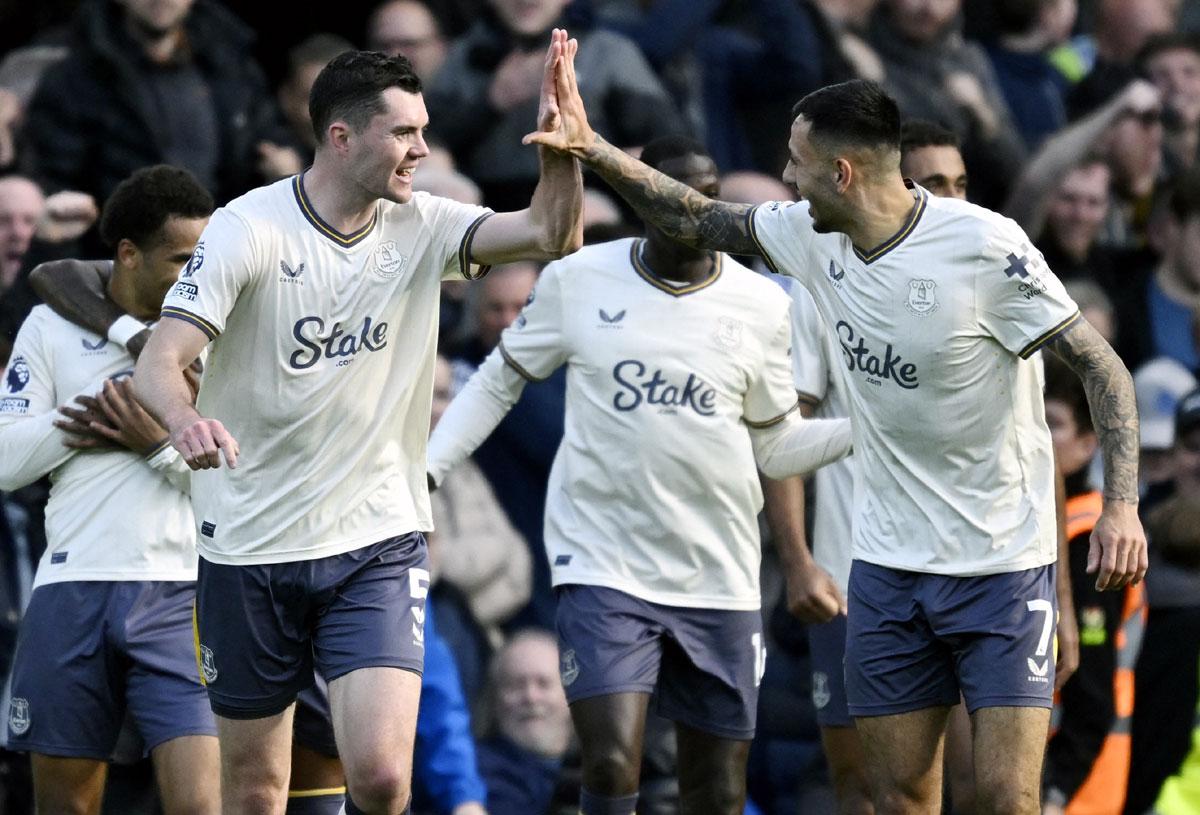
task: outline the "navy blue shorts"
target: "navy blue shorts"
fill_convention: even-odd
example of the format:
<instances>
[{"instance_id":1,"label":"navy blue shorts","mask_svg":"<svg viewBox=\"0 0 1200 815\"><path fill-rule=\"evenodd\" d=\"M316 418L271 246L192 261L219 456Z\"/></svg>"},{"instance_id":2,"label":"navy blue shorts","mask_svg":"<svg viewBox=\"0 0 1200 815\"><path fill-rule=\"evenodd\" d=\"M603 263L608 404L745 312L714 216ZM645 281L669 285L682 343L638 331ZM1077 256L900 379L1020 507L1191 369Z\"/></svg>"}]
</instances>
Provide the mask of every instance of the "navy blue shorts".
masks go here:
<instances>
[{"instance_id":1,"label":"navy blue shorts","mask_svg":"<svg viewBox=\"0 0 1200 815\"><path fill-rule=\"evenodd\" d=\"M1007 706L1052 708L1055 669L1054 636L1057 617L1054 564L1017 572L971 577L955 577L902 571L854 560L849 581L849 610L846 652L846 686L850 713L856 717L884 715L957 704L960 692L970 713L984 707Z\"/></svg>"},{"instance_id":2,"label":"navy blue shorts","mask_svg":"<svg viewBox=\"0 0 1200 815\"><path fill-rule=\"evenodd\" d=\"M560 652L560 674L569 703L592 697L627 692L653 693L652 707L660 716L721 738L746 740L754 737L759 686L765 664L761 612L676 607L652 603L614 589L585 585L559 586L556 623Z\"/></svg>"},{"instance_id":3,"label":"navy blue shorts","mask_svg":"<svg viewBox=\"0 0 1200 815\"><path fill-rule=\"evenodd\" d=\"M330 682L361 667L393 667L421 673L423 668L425 600L429 581L426 541L418 531L338 555L280 564L226 565L200 560L197 600L197 662L214 712L223 717L237 719L262 718L278 714L292 704L299 692L313 684L315 669Z\"/></svg>"},{"instance_id":4,"label":"navy blue shorts","mask_svg":"<svg viewBox=\"0 0 1200 815\"><path fill-rule=\"evenodd\" d=\"M216 736L215 724L204 689L196 675L192 630L193 582L75 581L43 585L34 591L21 626L14 662L8 724L9 749L56 756L109 760L128 712L148 752L172 739L197 735Z\"/></svg>"},{"instance_id":5,"label":"navy blue shorts","mask_svg":"<svg viewBox=\"0 0 1200 815\"><path fill-rule=\"evenodd\" d=\"M812 624L807 627L812 671L812 699L816 712L818 724L822 727L850 727L854 724L847 705L846 693L845 666L847 621L846 615L840 614L825 624Z\"/></svg>"}]
</instances>

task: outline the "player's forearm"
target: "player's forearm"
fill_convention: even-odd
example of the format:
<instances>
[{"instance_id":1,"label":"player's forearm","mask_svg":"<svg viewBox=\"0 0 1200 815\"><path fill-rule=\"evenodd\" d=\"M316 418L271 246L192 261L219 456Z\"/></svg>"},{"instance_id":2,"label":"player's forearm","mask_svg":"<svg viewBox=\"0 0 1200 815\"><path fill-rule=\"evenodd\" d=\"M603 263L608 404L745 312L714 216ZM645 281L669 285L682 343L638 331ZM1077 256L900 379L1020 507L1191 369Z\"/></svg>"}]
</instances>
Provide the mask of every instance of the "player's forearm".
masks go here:
<instances>
[{"instance_id":1,"label":"player's forearm","mask_svg":"<svg viewBox=\"0 0 1200 815\"><path fill-rule=\"evenodd\" d=\"M578 161L569 155L539 147L540 177L530 203L530 216L538 226L541 233L541 249L545 259L555 259L578 250L583 244L582 198L583 192L582 174Z\"/></svg>"},{"instance_id":2,"label":"player's forearm","mask_svg":"<svg viewBox=\"0 0 1200 815\"><path fill-rule=\"evenodd\" d=\"M1138 503L1138 466L1140 443L1139 424L1132 378L1124 364L1109 345L1085 319L1080 318L1069 328L1052 339L1048 345L1081 377L1086 392L1095 430L1099 439L1104 465L1104 499L1134 505Z\"/></svg>"},{"instance_id":3,"label":"player's forearm","mask_svg":"<svg viewBox=\"0 0 1200 815\"><path fill-rule=\"evenodd\" d=\"M770 478L779 479L806 474L846 456L852 448L851 426L849 419L803 419L794 411L783 421L768 428L751 428L751 437L756 461L761 472Z\"/></svg>"},{"instance_id":4,"label":"player's forearm","mask_svg":"<svg viewBox=\"0 0 1200 815\"><path fill-rule=\"evenodd\" d=\"M192 404L192 394L182 371L188 364L163 343L157 342L155 334L138 360L133 379L134 394L141 404L173 437L176 431L201 417Z\"/></svg>"},{"instance_id":5,"label":"player's forearm","mask_svg":"<svg viewBox=\"0 0 1200 815\"><path fill-rule=\"evenodd\" d=\"M105 287L108 277L101 271L112 264L107 261L86 262L75 260L61 260L40 264L30 273L30 284L41 299L57 313L71 322L104 337L115 321L124 315L123 311L106 296Z\"/></svg>"},{"instance_id":6,"label":"player's forearm","mask_svg":"<svg viewBox=\"0 0 1200 815\"><path fill-rule=\"evenodd\" d=\"M588 165L631 205L643 220L657 227L670 236L691 246L745 255L758 255L758 249L749 232L746 218L751 207L716 201L642 163L597 136L593 144L582 153L581 160Z\"/></svg>"},{"instance_id":7,"label":"player's forearm","mask_svg":"<svg viewBox=\"0 0 1200 815\"><path fill-rule=\"evenodd\" d=\"M773 543L785 568L790 569L804 568L812 563L805 532L804 514L805 508L805 493L803 479L799 476L783 479L776 479L760 476L764 499L764 508Z\"/></svg>"},{"instance_id":8,"label":"player's forearm","mask_svg":"<svg viewBox=\"0 0 1200 815\"><path fill-rule=\"evenodd\" d=\"M38 416L11 420L0 420L0 488L9 492L25 486L44 476L70 458L74 451L64 445L65 433L53 425L57 413L53 411Z\"/></svg>"},{"instance_id":9,"label":"player's forearm","mask_svg":"<svg viewBox=\"0 0 1200 815\"><path fill-rule=\"evenodd\" d=\"M487 358L447 408L438 423L429 441L427 459L427 471L435 484L440 484L447 474L468 457L486 440L519 398L526 381L505 363L498 347Z\"/></svg>"}]
</instances>

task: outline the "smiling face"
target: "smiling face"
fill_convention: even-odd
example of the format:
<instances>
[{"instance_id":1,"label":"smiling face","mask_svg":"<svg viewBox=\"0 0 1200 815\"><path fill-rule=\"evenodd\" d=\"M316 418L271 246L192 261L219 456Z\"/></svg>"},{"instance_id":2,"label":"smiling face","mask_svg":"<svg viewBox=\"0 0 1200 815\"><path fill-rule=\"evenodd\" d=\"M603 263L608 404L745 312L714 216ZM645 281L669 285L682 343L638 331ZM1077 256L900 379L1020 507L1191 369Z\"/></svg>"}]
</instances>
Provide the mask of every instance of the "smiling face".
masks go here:
<instances>
[{"instance_id":1,"label":"smiling face","mask_svg":"<svg viewBox=\"0 0 1200 815\"><path fill-rule=\"evenodd\" d=\"M343 122L332 127L346 127L346 157L349 175L368 196L398 203L407 203L412 197L412 176L420 160L430 153L423 136L429 120L422 95L407 92L392 86L381 93L385 109L372 118L363 130L357 131Z\"/></svg>"},{"instance_id":2,"label":"smiling face","mask_svg":"<svg viewBox=\"0 0 1200 815\"><path fill-rule=\"evenodd\" d=\"M846 207L837 189L836 180L839 172L835 160L810 139L811 123L801 115L794 120L789 141L789 159L782 177L783 182L796 191L798 198L808 202L814 231L823 233L843 231L847 220Z\"/></svg>"}]
</instances>

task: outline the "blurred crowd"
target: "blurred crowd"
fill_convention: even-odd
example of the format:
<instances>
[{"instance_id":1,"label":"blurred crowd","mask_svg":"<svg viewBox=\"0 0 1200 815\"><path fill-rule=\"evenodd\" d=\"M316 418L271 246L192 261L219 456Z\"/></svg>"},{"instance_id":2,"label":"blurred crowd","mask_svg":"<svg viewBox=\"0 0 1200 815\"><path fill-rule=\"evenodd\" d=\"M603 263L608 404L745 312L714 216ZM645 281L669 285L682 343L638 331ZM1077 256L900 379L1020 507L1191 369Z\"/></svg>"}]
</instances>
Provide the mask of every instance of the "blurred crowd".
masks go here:
<instances>
[{"instance_id":1,"label":"blurred crowd","mask_svg":"<svg viewBox=\"0 0 1200 815\"><path fill-rule=\"evenodd\" d=\"M563 24L581 41L576 70L592 124L611 143L631 151L659 136L680 132L702 140L722 171L723 197L752 204L793 195L780 181L792 104L817 87L857 77L882 81L908 118L937 123L961 149L967 198L1015 219L1134 374L1142 423L1143 506L1152 546L1147 615L1123 653L1137 690L1128 730L1133 749L1124 812L1200 812L1200 755L1191 756L1200 667L1200 455L1200 163L1200 0L385 0L377 5L346 3L327 30L272 19L262 4L211 0L59 0L24 41L0 53L0 367L25 316L39 300L27 278L37 264L63 257L109 257L95 226L105 199L139 167L163 163L187 168L221 202L307 167L315 145L307 108L308 91L321 67L344 50L366 48L408 56L424 83L432 151L413 180L416 189L501 210L524 207L538 178L537 153L520 140L534 125L548 31ZM437 530L430 538L435 580L430 599L458 686L453 715L469 715L474 758L449 769L466 780L427 788L423 813L449 813L483 785L491 814L572 812L578 797L578 757L558 673L552 588L541 535L546 481L563 429L565 375L530 385L487 443L433 495ZM833 811L812 703L804 627L783 608L776 559L764 531L764 607L772 638L749 780L754 805L765 814ZM495 268L480 284L445 283L433 421L517 316L540 273L536 264ZM48 487L43 482L0 497L0 676L4 675L44 538L42 511ZM652 722L643 777L642 812L676 812L671 729ZM588 243L639 233L633 213L590 177L584 219ZM0 812L28 812L27 766L7 752L0 763ZM148 779L136 761L114 773L112 812L131 812ZM1082 486L1096 471L1094 433L1073 474Z\"/></svg>"}]
</instances>

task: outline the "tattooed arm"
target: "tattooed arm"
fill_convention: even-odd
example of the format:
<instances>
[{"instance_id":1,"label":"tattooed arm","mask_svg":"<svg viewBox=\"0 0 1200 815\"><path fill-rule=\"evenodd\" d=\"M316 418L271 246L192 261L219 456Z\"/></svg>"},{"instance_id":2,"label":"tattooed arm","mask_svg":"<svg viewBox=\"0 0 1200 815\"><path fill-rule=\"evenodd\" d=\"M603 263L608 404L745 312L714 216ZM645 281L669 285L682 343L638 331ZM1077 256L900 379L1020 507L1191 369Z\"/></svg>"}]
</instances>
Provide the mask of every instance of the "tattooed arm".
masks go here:
<instances>
[{"instance_id":1,"label":"tattooed arm","mask_svg":"<svg viewBox=\"0 0 1200 815\"><path fill-rule=\"evenodd\" d=\"M1103 511L1092 535L1087 571L1098 572L1097 590L1117 589L1142 579L1148 566L1146 540L1137 511L1139 496L1138 490L1139 428L1132 377L1115 352L1086 320L1078 319L1066 330L1054 337L1047 345L1081 377L1086 391L1095 431L1099 440L1104 464Z\"/></svg>"},{"instance_id":2,"label":"tattooed arm","mask_svg":"<svg viewBox=\"0 0 1200 815\"><path fill-rule=\"evenodd\" d=\"M716 201L640 162L602 139L590 127L578 89L574 65L575 47L569 47L559 61L555 72L557 116L547 122L548 128L526 135L524 142L573 155L592 168L624 198L647 223L652 224L670 236L691 246L743 255L758 255L759 250L749 231L748 216L751 206Z\"/></svg>"}]
</instances>

